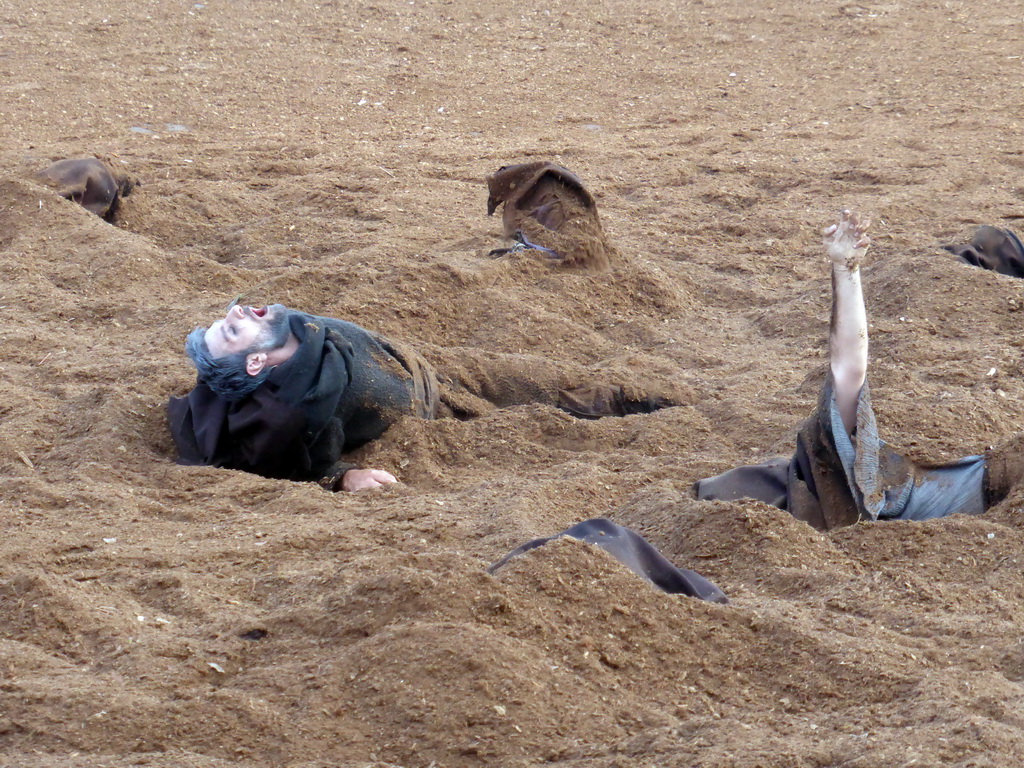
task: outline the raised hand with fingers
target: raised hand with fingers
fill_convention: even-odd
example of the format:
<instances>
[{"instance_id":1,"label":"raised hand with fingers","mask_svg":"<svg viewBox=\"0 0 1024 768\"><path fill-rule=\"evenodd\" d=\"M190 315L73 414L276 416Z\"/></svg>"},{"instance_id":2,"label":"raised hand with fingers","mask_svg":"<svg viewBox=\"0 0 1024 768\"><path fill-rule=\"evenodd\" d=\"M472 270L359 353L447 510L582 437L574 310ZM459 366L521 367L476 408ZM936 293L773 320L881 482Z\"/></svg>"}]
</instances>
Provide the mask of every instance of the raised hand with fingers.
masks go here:
<instances>
[{"instance_id":1,"label":"raised hand with fingers","mask_svg":"<svg viewBox=\"0 0 1024 768\"><path fill-rule=\"evenodd\" d=\"M870 224L870 219L861 220L859 214L848 209L844 209L841 213L839 223L827 227L823 232L823 241L827 248L828 254L834 265L844 266L852 272L858 269L870 243L866 232Z\"/></svg>"}]
</instances>

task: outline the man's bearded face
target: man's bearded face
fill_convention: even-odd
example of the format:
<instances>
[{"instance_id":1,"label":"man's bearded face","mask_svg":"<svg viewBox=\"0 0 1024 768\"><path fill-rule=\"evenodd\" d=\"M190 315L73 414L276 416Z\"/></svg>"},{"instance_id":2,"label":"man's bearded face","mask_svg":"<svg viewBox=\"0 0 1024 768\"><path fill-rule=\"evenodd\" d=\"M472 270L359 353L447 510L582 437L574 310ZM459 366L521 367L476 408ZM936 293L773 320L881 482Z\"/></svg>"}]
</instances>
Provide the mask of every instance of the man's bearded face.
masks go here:
<instances>
[{"instance_id":1,"label":"man's bearded face","mask_svg":"<svg viewBox=\"0 0 1024 768\"><path fill-rule=\"evenodd\" d=\"M249 306L235 305L230 308L223 319L219 320L209 327L204 336L211 355L215 358L233 354L247 354L255 352L266 352L282 347L289 340L290 330L288 323L287 311L283 305L277 304L258 308Z\"/></svg>"},{"instance_id":2,"label":"man's bearded face","mask_svg":"<svg viewBox=\"0 0 1024 768\"><path fill-rule=\"evenodd\" d=\"M262 352L271 351L283 347L288 340L290 333L290 329L286 312L279 312L267 318L267 322L257 336L251 348L246 352Z\"/></svg>"}]
</instances>

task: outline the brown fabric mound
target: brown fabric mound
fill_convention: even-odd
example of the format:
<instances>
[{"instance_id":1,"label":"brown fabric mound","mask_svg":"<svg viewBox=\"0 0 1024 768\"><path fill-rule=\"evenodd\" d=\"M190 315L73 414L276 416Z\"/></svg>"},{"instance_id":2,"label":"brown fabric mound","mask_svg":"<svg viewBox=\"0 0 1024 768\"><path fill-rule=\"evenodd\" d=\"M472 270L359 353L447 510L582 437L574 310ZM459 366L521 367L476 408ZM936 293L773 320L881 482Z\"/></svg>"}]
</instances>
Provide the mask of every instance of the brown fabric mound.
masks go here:
<instances>
[{"instance_id":1,"label":"brown fabric mound","mask_svg":"<svg viewBox=\"0 0 1024 768\"><path fill-rule=\"evenodd\" d=\"M524 236L529 243L549 250L567 266L577 265L605 272L609 266L609 252L594 198L575 174L553 163L543 161L502 167L487 178L488 194L487 211L490 216L503 204L502 220L504 237Z\"/></svg>"},{"instance_id":2,"label":"brown fabric mound","mask_svg":"<svg viewBox=\"0 0 1024 768\"><path fill-rule=\"evenodd\" d=\"M87 210L109 221L116 215L121 198L128 195L138 184L138 180L124 171L116 168L100 157L87 157L57 161L38 173L36 178L55 189L59 195L80 204Z\"/></svg>"}]
</instances>

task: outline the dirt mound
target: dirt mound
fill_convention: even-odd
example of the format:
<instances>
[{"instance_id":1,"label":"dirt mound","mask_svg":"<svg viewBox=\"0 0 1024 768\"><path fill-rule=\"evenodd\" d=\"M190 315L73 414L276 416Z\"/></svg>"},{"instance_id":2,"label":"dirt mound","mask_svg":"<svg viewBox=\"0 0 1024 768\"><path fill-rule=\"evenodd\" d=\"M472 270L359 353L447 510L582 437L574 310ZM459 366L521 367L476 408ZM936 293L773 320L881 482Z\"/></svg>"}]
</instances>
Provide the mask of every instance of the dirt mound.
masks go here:
<instances>
[{"instance_id":1,"label":"dirt mound","mask_svg":"<svg viewBox=\"0 0 1024 768\"><path fill-rule=\"evenodd\" d=\"M1022 428L1021 282L960 265L939 245L967 241L979 223L1020 228L1024 195L1017 8L1009 4L827 5L785 1L761 9L733 0L685 4L296 3L37 5L15 0L0 9L1 263L0 488L0 764L33 768L288 766L775 766L1014 765L1024 753L1022 493L979 518L857 526L825 536L762 504L697 503L688 491L694 479L791 451L795 428L814 405L825 370L829 281L818 232L845 205L872 216L872 263L863 270L871 323L872 395L884 437L923 461L979 452ZM237 298L342 317L449 359L498 353L540 357L608 379L658 383L681 404L652 414L584 422L543 404L488 410L469 420L402 421L356 458L399 475L400 486L352 496L230 471L177 467L163 412L167 397L188 391L195 377L182 352L184 336ZM608 273L568 269L525 254L491 258L502 224L486 215L486 175L502 165L549 159L586 179L615 255ZM483 569L517 544L598 515L638 529L675 562L717 582L732 599L726 607L660 594L596 549L565 539L524 555L491 577ZM101 154L142 180L109 224L32 179L53 158Z\"/></svg>"}]
</instances>

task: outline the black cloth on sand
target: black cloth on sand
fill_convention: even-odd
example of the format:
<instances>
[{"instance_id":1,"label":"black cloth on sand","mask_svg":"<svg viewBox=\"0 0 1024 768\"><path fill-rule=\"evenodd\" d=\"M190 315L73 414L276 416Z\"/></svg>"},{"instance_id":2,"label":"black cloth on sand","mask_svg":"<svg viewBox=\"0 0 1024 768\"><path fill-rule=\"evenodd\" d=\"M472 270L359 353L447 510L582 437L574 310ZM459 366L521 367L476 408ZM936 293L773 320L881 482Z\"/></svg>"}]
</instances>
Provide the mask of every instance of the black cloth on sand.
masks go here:
<instances>
[{"instance_id":1,"label":"black cloth on sand","mask_svg":"<svg viewBox=\"0 0 1024 768\"><path fill-rule=\"evenodd\" d=\"M953 244L942 247L958 256L960 260L968 264L1013 277L1020 278L1024 277L1024 244L1012 230L986 226L982 226L977 229L971 242L966 244Z\"/></svg>"},{"instance_id":2,"label":"black cloth on sand","mask_svg":"<svg viewBox=\"0 0 1024 768\"><path fill-rule=\"evenodd\" d=\"M679 569L644 538L630 529L605 518L596 518L579 523L553 536L535 539L520 545L487 569L491 574L516 556L561 537L568 536L600 547L632 571L663 591L674 594L681 594L716 603L727 603L728 599L720 588L694 571Z\"/></svg>"}]
</instances>

